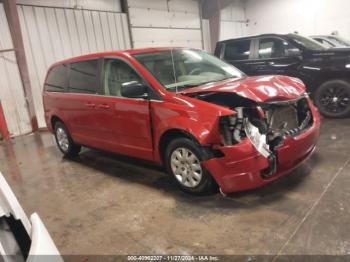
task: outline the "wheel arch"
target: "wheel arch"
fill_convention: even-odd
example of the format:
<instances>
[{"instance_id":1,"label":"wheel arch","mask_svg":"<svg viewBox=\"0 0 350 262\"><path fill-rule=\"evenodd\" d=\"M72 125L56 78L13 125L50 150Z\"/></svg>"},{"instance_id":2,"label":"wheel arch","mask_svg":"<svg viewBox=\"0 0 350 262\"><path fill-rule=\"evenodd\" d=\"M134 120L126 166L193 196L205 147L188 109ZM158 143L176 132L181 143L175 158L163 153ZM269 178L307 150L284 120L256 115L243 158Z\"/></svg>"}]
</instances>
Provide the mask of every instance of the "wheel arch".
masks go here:
<instances>
[{"instance_id":1,"label":"wheel arch","mask_svg":"<svg viewBox=\"0 0 350 262\"><path fill-rule=\"evenodd\" d=\"M54 132L55 124L59 121L61 122L64 123L62 119L58 116L56 115L52 115L50 121L51 127Z\"/></svg>"},{"instance_id":2,"label":"wheel arch","mask_svg":"<svg viewBox=\"0 0 350 262\"><path fill-rule=\"evenodd\" d=\"M311 92L311 97L314 98L316 93L320 86L326 83L331 81L340 80L348 82L350 85L350 76L345 74L335 74L337 75L331 74L325 74L324 76L320 75L317 79L312 85Z\"/></svg>"},{"instance_id":3,"label":"wheel arch","mask_svg":"<svg viewBox=\"0 0 350 262\"><path fill-rule=\"evenodd\" d=\"M187 138L193 141L202 151L204 158L203 160L207 160L216 157L222 157L223 153L219 150L214 149L208 144L209 145L204 145L199 142L199 141L194 135L187 131L182 129L177 128L173 128L164 132L161 137L158 144L158 154L161 164L164 164L164 158L166 149L168 144L173 140L179 138Z\"/></svg>"},{"instance_id":4,"label":"wheel arch","mask_svg":"<svg viewBox=\"0 0 350 262\"><path fill-rule=\"evenodd\" d=\"M324 105L322 102L322 98L327 90L329 90L329 88L337 90L337 87L342 86L343 92L342 91L343 95L339 95L338 91L331 91L329 94L330 97L327 99L332 99L331 97L335 98L339 98L344 101L346 96L349 102L350 91L350 81L346 79L335 78L337 79L332 79L321 84L318 90L314 95L313 99L315 104L318 108L321 114L322 114L326 117L335 118L341 118L346 117L350 115L350 106L348 101L346 104L341 106L337 99L334 103L329 101ZM334 108L337 108L334 112ZM344 92L345 88L345 94Z\"/></svg>"},{"instance_id":5,"label":"wheel arch","mask_svg":"<svg viewBox=\"0 0 350 262\"><path fill-rule=\"evenodd\" d=\"M217 157L222 157L223 155L222 151L212 149L208 144L208 146L200 144L194 135L185 130L173 128L166 131L162 135L158 146L159 148L159 153L161 162L164 167L167 168L167 164L165 163L165 159L168 144L172 141L179 138L185 138L189 139L197 145L202 157L201 161L205 161L212 158ZM211 177L212 184L211 185L211 190L218 190L219 184L215 176L211 174L208 170L206 170L208 175Z\"/></svg>"},{"instance_id":6,"label":"wheel arch","mask_svg":"<svg viewBox=\"0 0 350 262\"><path fill-rule=\"evenodd\" d=\"M177 138L186 138L190 139L199 145L201 145L200 144L193 134L183 129L177 128L171 128L173 129L169 129L162 134L159 140L158 146L158 150L159 158L162 164L164 163L164 157L167 146L170 142L171 141Z\"/></svg>"}]
</instances>

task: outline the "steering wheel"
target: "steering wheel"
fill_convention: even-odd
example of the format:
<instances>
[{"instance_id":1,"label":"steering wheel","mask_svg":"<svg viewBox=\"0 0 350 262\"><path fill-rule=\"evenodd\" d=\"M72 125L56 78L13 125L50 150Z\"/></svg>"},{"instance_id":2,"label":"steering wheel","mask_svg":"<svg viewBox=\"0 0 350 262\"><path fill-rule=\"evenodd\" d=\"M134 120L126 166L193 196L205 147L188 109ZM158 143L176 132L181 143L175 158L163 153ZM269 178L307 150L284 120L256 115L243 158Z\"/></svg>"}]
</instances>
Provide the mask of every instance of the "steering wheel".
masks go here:
<instances>
[{"instance_id":1,"label":"steering wheel","mask_svg":"<svg viewBox=\"0 0 350 262\"><path fill-rule=\"evenodd\" d=\"M202 72L202 69L200 68L196 68L192 69L189 73L189 75L197 75Z\"/></svg>"}]
</instances>

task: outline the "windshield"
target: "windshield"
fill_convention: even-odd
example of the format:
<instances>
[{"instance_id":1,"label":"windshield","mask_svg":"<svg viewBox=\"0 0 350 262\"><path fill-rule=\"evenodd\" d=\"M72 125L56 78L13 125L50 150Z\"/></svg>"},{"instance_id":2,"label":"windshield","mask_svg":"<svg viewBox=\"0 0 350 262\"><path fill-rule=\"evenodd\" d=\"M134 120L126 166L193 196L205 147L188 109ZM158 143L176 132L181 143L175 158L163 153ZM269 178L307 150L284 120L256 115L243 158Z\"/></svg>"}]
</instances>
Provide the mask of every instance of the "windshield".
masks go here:
<instances>
[{"instance_id":1,"label":"windshield","mask_svg":"<svg viewBox=\"0 0 350 262\"><path fill-rule=\"evenodd\" d=\"M170 50L138 54L133 57L140 62L168 91L175 91L186 88L202 85L208 83L215 82L231 78L238 78L243 76L244 74L236 68L209 54L203 51L190 49L176 49Z\"/></svg>"},{"instance_id":2,"label":"windshield","mask_svg":"<svg viewBox=\"0 0 350 262\"><path fill-rule=\"evenodd\" d=\"M339 37L331 36L327 36L327 38L336 43L337 46L343 46L345 47L350 46L349 40L348 42L346 39Z\"/></svg>"},{"instance_id":3,"label":"windshield","mask_svg":"<svg viewBox=\"0 0 350 262\"><path fill-rule=\"evenodd\" d=\"M307 49L317 51L325 50L326 48L319 43L314 40L313 40L309 38L294 34L289 34L289 37L294 41L300 45L306 48Z\"/></svg>"}]
</instances>

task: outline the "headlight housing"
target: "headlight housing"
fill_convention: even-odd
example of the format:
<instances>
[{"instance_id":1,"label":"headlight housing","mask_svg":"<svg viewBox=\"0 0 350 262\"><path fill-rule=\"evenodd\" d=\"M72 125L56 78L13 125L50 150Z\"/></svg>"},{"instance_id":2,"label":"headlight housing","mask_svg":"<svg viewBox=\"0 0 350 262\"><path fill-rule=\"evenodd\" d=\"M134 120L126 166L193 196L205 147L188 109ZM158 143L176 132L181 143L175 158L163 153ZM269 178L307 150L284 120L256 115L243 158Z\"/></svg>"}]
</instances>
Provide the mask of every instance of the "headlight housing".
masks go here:
<instances>
[{"instance_id":1,"label":"headlight housing","mask_svg":"<svg viewBox=\"0 0 350 262\"><path fill-rule=\"evenodd\" d=\"M261 134L258 128L251 123L248 118L244 118L244 127L246 135L250 141L256 149L260 154L267 158L271 155L270 147L267 143L267 139L266 134Z\"/></svg>"}]
</instances>

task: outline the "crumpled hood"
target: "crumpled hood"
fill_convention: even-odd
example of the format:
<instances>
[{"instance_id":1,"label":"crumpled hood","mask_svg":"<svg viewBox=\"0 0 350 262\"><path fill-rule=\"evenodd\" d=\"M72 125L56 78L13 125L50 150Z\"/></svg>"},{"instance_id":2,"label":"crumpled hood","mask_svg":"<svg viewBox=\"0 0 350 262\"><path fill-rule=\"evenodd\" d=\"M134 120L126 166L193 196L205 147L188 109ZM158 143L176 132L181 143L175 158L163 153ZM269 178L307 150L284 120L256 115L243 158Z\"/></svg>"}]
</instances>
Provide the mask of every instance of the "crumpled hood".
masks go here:
<instances>
[{"instance_id":1,"label":"crumpled hood","mask_svg":"<svg viewBox=\"0 0 350 262\"><path fill-rule=\"evenodd\" d=\"M279 101L295 99L305 92L305 87L302 81L296 78L276 75L266 75L268 76L245 77L238 79L228 80L187 89L181 92L183 95L189 94L219 92L235 93L241 96L258 102Z\"/></svg>"}]
</instances>

